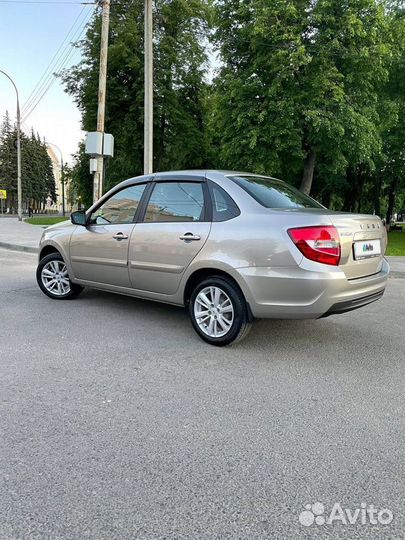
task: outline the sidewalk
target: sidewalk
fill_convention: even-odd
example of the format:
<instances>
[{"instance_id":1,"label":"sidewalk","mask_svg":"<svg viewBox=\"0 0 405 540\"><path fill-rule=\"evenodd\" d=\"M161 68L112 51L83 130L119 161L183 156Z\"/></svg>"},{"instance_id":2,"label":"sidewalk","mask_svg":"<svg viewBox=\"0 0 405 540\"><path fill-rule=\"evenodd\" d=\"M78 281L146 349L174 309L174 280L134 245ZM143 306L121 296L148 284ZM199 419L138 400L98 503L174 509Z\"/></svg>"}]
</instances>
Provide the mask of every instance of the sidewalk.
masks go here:
<instances>
[{"instance_id":1,"label":"sidewalk","mask_svg":"<svg viewBox=\"0 0 405 540\"><path fill-rule=\"evenodd\" d=\"M13 250L37 253L39 241L45 228L40 226L27 224L23 221L19 223L18 218L0 217L0 247Z\"/></svg>"},{"instance_id":2,"label":"sidewalk","mask_svg":"<svg viewBox=\"0 0 405 540\"><path fill-rule=\"evenodd\" d=\"M390 265L390 277L405 277L405 257L397 256L388 256L386 257Z\"/></svg>"}]
</instances>

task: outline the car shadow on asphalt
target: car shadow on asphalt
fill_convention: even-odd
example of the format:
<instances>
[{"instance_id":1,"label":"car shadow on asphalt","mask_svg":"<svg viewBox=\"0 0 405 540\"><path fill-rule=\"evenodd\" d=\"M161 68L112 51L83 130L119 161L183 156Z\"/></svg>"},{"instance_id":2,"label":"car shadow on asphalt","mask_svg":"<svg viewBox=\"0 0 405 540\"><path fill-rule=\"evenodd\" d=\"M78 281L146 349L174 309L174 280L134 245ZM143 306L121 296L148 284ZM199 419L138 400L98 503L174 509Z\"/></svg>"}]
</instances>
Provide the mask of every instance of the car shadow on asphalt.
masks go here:
<instances>
[{"instance_id":1,"label":"car shadow on asphalt","mask_svg":"<svg viewBox=\"0 0 405 540\"><path fill-rule=\"evenodd\" d=\"M270 347L274 350L294 350L301 349L304 353L310 343L310 348L321 347L332 350L336 347L340 348L342 343L363 341L369 343L371 347L378 345L379 335L375 328L373 331L366 321L372 319L375 308L372 304L363 309L362 316L351 313L320 319L285 320L281 319L263 319L255 321L249 334L243 341L232 345L231 350L243 349L247 351L253 347L257 349ZM195 333L190 323L187 310L180 306L176 306L92 289L86 289L75 301L90 308L95 307L112 316L141 316L144 323L168 330L181 333L181 339L191 340L191 343L209 347Z\"/></svg>"}]
</instances>

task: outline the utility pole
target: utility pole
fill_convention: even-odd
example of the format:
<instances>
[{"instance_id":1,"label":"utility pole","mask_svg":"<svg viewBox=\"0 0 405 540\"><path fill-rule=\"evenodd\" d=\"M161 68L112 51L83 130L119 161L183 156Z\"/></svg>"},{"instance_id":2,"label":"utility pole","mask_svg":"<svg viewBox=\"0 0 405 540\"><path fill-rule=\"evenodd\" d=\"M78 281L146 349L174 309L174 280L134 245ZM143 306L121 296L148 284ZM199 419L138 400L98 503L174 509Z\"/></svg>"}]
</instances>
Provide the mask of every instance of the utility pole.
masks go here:
<instances>
[{"instance_id":1,"label":"utility pole","mask_svg":"<svg viewBox=\"0 0 405 540\"><path fill-rule=\"evenodd\" d=\"M17 187L18 209L18 220L22 222L22 192L21 171L21 122L20 111L19 98L18 93L16 88L17 96Z\"/></svg>"},{"instance_id":2,"label":"utility pole","mask_svg":"<svg viewBox=\"0 0 405 540\"><path fill-rule=\"evenodd\" d=\"M145 0L144 47L145 70L144 124L144 174L149 174L153 172L153 0Z\"/></svg>"},{"instance_id":3,"label":"utility pole","mask_svg":"<svg viewBox=\"0 0 405 540\"><path fill-rule=\"evenodd\" d=\"M8 78L11 82L14 88L16 93L17 103L17 124L16 128L17 130L17 188L18 210L18 220L22 222L22 196L21 173L21 123L20 112L19 95L18 90L13 80L7 73L0 69L0 72Z\"/></svg>"},{"instance_id":4,"label":"utility pole","mask_svg":"<svg viewBox=\"0 0 405 540\"><path fill-rule=\"evenodd\" d=\"M64 218L65 216L65 210L66 212L65 205L65 185L64 170L64 166L63 157L61 157L61 176L62 196L62 214Z\"/></svg>"},{"instance_id":5,"label":"utility pole","mask_svg":"<svg viewBox=\"0 0 405 540\"><path fill-rule=\"evenodd\" d=\"M101 45L100 52L99 80L98 101L97 126L97 132L104 133L105 121L106 84L107 74L108 40L110 11L110 0L103 0L102 9ZM93 194L93 202L97 201L102 196L103 190L104 157L103 155L97 158L97 169L94 173Z\"/></svg>"}]
</instances>

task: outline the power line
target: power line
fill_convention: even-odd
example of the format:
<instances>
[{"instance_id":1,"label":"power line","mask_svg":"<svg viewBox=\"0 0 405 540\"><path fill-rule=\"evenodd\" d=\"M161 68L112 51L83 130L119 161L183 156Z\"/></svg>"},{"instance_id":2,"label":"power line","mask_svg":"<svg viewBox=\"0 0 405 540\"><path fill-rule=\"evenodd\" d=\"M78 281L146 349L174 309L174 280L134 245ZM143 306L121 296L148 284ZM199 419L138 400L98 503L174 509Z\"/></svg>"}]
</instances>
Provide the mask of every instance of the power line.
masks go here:
<instances>
[{"instance_id":1,"label":"power line","mask_svg":"<svg viewBox=\"0 0 405 540\"><path fill-rule=\"evenodd\" d=\"M59 5L57 4L64 5L96 5L96 2L85 2L67 1L63 0L59 1L55 0L0 0L0 3L19 4L48 4Z\"/></svg>"},{"instance_id":2,"label":"power line","mask_svg":"<svg viewBox=\"0 0 405 540\"><path fill-rule=\"evenodd\" d=\"M49 90L55 81L56 77L54 75L49 81L49 82L43 91L38 97L36 101L32 104L31 108L25 113L23 117L23 121L26 121ZM61 70L71 57L74 51L75 50L71 49L64 58L64 62L59 66Z\"/></svg>"},{"instance_id":3,"label":"power line","mask_svg":"<svg viewBox=\"0 0 405 540\"><path fill-rule=\"evenodd\" d=\"M38 105L55 81L57 79L53 73L52 75L42 86L43 91L40 95L37 91L37 96L35 100L31 104L27 111L27 107L23 116L23 121L27 120L27 119L32 113ZM74 44L70 43L70 48L66 47L59 59L59 63L55 68L58 75L69 61L76 50ZM79 40L85 31L88 23L93 13L90 13L85 22L78 35L73 38Z\"/></svg>"},{"instance_id":4,"label":"power line","mask_svg":"<svg viewBox=\"0 0 405 540\"><path fill-rule=\"evenodd\" d=\"M74 29L76 25L81 16L85 9L85 7L82 7L81 11L80 11L59 47L32 91L23 105L22 110L23 113L28 110L32 103L40 92L42 91L44 85L46 85L48 81L47 80L53 73L55 66L53 65L59 54L66 42L69 38L73 30L73 36L76 31Z\"/></svg>"},{"instance_id":5,"label":"power line","mask_svg":"<svg viewBox=\"0 0 405 540\"><path fill-rule=\"evenodd\" d=\"M30 109L34 102L51 80L54 80L54 73L58 71L63 63L66 56L66 51L74 49L74 41L78 39L79 35L81 35L89 20L92 14L92 12L81 20L78 27L76 29L75 27L85 8L82 9L56 52L39 80L23 106L23 116ZM69 43L65 42L70 39Z\"/></svg>"},{"instance_id":6,"label":"power line","mask_svg":"<svg viewBox=\"0 0 405 540\"><path fill-rule=\"evenodd\" d=\"M58 67L58 73L51 78L41 94L39 95L36 101L32 104L30 109L24 114L23 121L26 121L27 119L32 113L38 105L54 83L56 79L56 75L60 73L67 64L72 57L76 49L72 46L68 51L65 56L62 60ZM84 27L79 37L80 38L83 33L85 29Z\"/></svg>"}]
</instances>

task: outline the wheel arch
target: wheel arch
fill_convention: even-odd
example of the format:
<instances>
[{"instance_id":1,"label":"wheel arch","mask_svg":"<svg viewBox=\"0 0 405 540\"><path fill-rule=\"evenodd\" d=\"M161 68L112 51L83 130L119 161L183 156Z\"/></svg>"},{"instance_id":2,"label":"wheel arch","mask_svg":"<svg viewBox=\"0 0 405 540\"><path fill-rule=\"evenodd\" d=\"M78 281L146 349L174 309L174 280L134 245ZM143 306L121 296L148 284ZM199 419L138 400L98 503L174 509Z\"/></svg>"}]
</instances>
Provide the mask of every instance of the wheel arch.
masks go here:
<instances>
[{"instance_id":1,"label":"wheel arch","mask_svg":"<svg viewBox=\"0 0 405 540\"><path fill-rule=\"evenodd\" d=\"M53 245L47 245L42 248L41 249L39 255L39 260L41 260L48 255L49 255L52 253L58 253L63 256L60 250L59 250Z\"/></svg>"},{"instance_id":2,"label":"wheel arch","mask_svg":"<svg viewBox=\"0 0 405 540\"><path fill-rule=\"evenodd\" d=\"M250 320L254 319L252 313L249 303L249 299L244 288L235 277L229 272L223 269L211 267L202 267L192 272L188 277L184 287L183 300L184 306L188 306L192 293L196 285L205 279L213 276L224 277L231 281L241 292L245 300Z\"/></svg>"},{"instance_id":3,"label":"wheel arch","mask_svg":"<svg viewBox=\"0 0 405 540\"><path fill-rule=\"evenodd\" d=\"M62 245L58 244L51 240L44 244L40 245L39 253L38 258L39 263L44 257L53 253L58 253L63 259L68 269L70 279L73 283L75 281L75 277L73 271L69 258L68 253L66 253Z\"/></svg>"}]
</instances>

